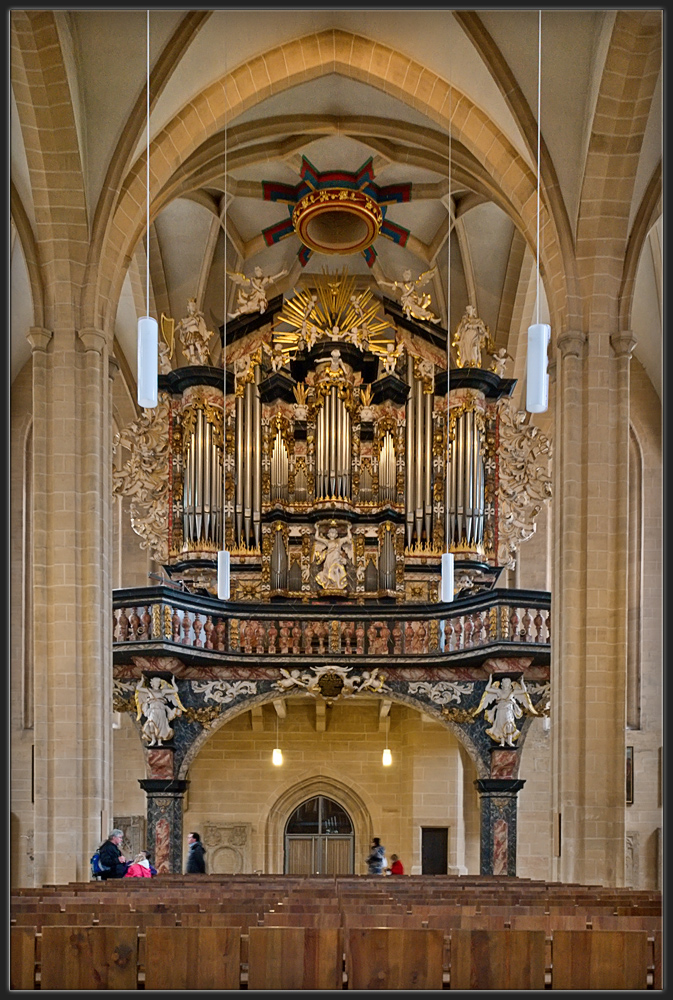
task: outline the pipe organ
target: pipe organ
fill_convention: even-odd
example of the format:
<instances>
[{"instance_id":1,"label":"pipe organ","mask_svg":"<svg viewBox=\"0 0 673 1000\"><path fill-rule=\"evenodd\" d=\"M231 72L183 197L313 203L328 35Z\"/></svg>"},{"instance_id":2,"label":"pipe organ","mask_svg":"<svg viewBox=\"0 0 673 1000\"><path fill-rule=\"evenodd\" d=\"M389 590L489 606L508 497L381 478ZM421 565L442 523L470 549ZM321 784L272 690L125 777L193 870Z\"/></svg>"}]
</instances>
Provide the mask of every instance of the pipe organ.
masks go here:
<instances>
[{"instance_id":1,"label":"pipe organ","mask_svg":"<svg viewBox=\"0 0 673 1000\"><path fill-rule=\"evenodd\" d=\"M143 416L134 430L124 432L125 447L140 453L114 474L115 491L133 497L134 528L171 576L215 593L217 552L225 546L231 555L232 600L290 601L343 600L359 603L381 600L428 602L439 600L441 556L447 545L455 556L456 577L490 587L517 547L515 508L521 489L520 462L531 464L529 479L541 480L538 465L531 466L542 436L531 442L509 399L515 382L481 368L452 369L447 400L446 356L434 343L447 337L434 326L434 338L401 311L368 305L368 326L360 320L353 286L327 277L316 297L302 292L301 324L312 323L311 337L282 330L280 296L274 312L242 317L229 324L225 399L222 368L187 366L160 377L161 405ZM327 318L320 328L316 303L321 300ZM142 498L159 498L146 515ZM390 362L392 340L396 344L394 364Z\"/></svg>"}]
</instances>

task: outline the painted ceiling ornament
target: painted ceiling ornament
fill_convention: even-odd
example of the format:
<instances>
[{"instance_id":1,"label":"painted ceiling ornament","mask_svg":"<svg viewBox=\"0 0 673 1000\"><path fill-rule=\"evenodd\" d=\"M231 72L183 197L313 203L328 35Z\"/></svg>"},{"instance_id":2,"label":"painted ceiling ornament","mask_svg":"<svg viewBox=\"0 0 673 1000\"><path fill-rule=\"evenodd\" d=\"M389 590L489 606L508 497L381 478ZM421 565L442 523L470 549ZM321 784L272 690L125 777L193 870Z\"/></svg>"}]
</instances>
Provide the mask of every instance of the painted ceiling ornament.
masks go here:
<instances>
[{"instance_id":1,"label":"painted ceiling ornament","mask_svg":"<svg viewBox=\"0 0 673 1000\"><path fill-rule=\"evenodd\" d=\"M489 680L474 715L479 715L483 710L486 719L491 725L486 731L493 741L502 746L514 747L514 743L521 735L516 726L516 720L521 718L525 713L537 716L538 714L532 703L523 678L514 681L507 675L498 680L493 681L493 675L489 675Z\"/></svg>"},{"instance_id":2,"label":"painted ceiling ornament","mask_svg":"<svg viewBox=\"0 0 673 1000\"><path fill-rule=\"evenodd\" d=\"M252 276L247 276L241 272L226 271L228 275L233 282L238 285L238 298L235 311L229 314L229 319L235 319L244 314L264 313L268 305L266 290L267 285L273 284L288 273L287 269L283 269L274 275L269 276L265 275L259 266L255 266Z\"/></svg>"},{"instance_id":3,"label":"painted ceiling ornament","mask_svg":"<svg viewBox=\"0 0 673 1000\"><path fill-rule=\"evenodd\" d=\"M550 501L552 494L551 480L548 472L551 455L551 443L538 426L526 422L528 415L525 411L515 410L512 398L507 396L498 401L499 424L498 429L499 442L498 459L498 565L511 569L515 568L516 558L520 544L532 537L536 529L535 519L545 502Z\"/></svg>"},{"instance_id":4,"label":"painted ceiling ornament","mask_svg":"<svg viewBox=\"0 0 673 1000\"><path fill-rule=\"evenodd\" d=\"M284 303L281 311L277 314L273 331L273 349L288 358L294 357L298 351L310 351L318 341L350 342L360 350L369 350L381 357L386 354L386 345L395 342L395 331L388 320L378 318L380 303L369 288L357 294L355 288L356 278L344 268L340 275L329 273L326 269L312 277L313 288L296 290Z\"/></svg>"},{"instance_id":5,"label":"painted ceiling ornament","mask_svg":"<svg viewBox=\"0 0 673 1000\"><path fill-rule=\"evenodd\" d=\"M451 345L457 348L457 364L458 368L473 367L481 368L482 364L481 353L482 349L491 350L491 340L488 328L477 314L474 306L468 304L455 332Z\"/></svg>"},{"instance_id":6,"label":"painted ceiling ornament","mask_svg":"<svg viewBox=\"0 0 673 1000\"><path fill-rule=\"evenodd\" d=\"M148 551L152 559L161 564L168 562L169 464L169 439L168 430L170 411L169 395L161 391L157 407L144 409L140 417L132 422L114 437L113 452L124 446L131 454L121 469L112 469L113 495L129 497L132 529L141 537L140 548Z\"/></svg>"},{"instance_id":7,"label":"painted ceiling ornament","mask_svg":"<svg viewBox=\"0 0 673 1000\"><path fill-rule=\"evenodd\" d=\"M303 243L298 255L303 268L313 252L345 255L361 252L370 268L377 256L372 244L380 234L402 246L406 245L409 231L385 218L387 206L411 201L411 182L380 187L374 183L373 159L368 159L355 173L341 170L319 172L306 157L302 157L299 183L294 186L268 181L263 182L264 200L289 205L289 218L263 230L262 234L269 247L295 233Z\"/></svg>"},{"instance_id":8,"label":"painted ceiling ornament","mask_svg":"<svg viewBox=\"0 0 673 1000\"><path fill-rule=\"evenodd\" d=\"M435 323L440 323L439 318L430 310L431 298L429 293L420 293L420 290L432 279L438 268L434 267L420 274L418 278L412 280L412 273L410 269L406 269L403 273L402 280L390 282L385 280L379 280L378 285L391 288L393 291L400 290L400 303L407 319L412 319Z\"/></svg>"}]
</instances>

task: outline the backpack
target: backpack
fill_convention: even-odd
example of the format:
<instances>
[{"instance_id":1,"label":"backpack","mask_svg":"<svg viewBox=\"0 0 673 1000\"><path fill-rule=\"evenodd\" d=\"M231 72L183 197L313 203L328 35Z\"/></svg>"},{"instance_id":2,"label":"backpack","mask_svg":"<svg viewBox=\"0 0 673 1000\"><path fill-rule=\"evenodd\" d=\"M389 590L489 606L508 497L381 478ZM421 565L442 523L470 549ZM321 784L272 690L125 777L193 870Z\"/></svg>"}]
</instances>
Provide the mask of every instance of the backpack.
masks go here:
<instances>
[{"instance_id":1,"label":"backpack","mask_svg":"<svg viewBox=\"0 0 673 1000\"><path fill-rule=\"evenodd\" d=\"M91 870L91 874L93 878L100 878L103 874L105 872L109 870L109 866L103 865L100 861L100 851L96 851L92 856L90 860Z\"/></svg>"}]
</instances>

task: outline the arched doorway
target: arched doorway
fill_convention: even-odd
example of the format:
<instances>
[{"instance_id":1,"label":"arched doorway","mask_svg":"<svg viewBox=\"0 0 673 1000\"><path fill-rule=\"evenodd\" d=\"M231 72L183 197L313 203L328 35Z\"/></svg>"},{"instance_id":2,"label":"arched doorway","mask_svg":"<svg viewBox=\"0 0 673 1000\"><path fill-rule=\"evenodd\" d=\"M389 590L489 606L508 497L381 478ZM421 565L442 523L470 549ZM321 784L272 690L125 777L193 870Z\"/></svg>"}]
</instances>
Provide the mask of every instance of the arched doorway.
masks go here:
<instances>
[{"instance_id":1,"label":"arched doorway","mask_svg":"<svg viewBox=\"0 0 673 1000\"><path fill-rule=\"evenodd\" d=\"M318 874L322 875L353 874L354 850L354 828L351 818L343 807L333 800L320 794L302 802L290 816L285 827L284 870L285 874L302 875Z\"/></svg>"}]
</instances>

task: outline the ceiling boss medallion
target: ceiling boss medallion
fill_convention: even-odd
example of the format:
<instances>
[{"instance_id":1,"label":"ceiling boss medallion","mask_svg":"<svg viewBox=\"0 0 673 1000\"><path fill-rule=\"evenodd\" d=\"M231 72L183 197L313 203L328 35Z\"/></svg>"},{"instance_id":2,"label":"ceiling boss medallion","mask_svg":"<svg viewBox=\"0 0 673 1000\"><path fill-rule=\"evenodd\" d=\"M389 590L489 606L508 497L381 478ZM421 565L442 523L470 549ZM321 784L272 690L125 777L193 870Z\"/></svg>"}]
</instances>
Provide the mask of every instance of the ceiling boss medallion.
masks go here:
<instances>
[{"instance_id":1,"label":"ceiling boss medallion","mask_svg":"<svg viewBox=\"0 0 673 1000\"><path fill-rule=\"evenodd\" d=\"M385 218L387 205L408 202L411 198L411 182L380 187L375 184L371 157L354 173L338 170L321 173L303 156L299 184L293 186L267 181L263 182L264 200L288 204L289 218L261 231L269 247L295 233L303 244L298 256L303 267L313 252L345 255L361 252L371 268L376 256L373 243L380 234L404 247L410 232Z\"/></svg>"}]
</instances>

